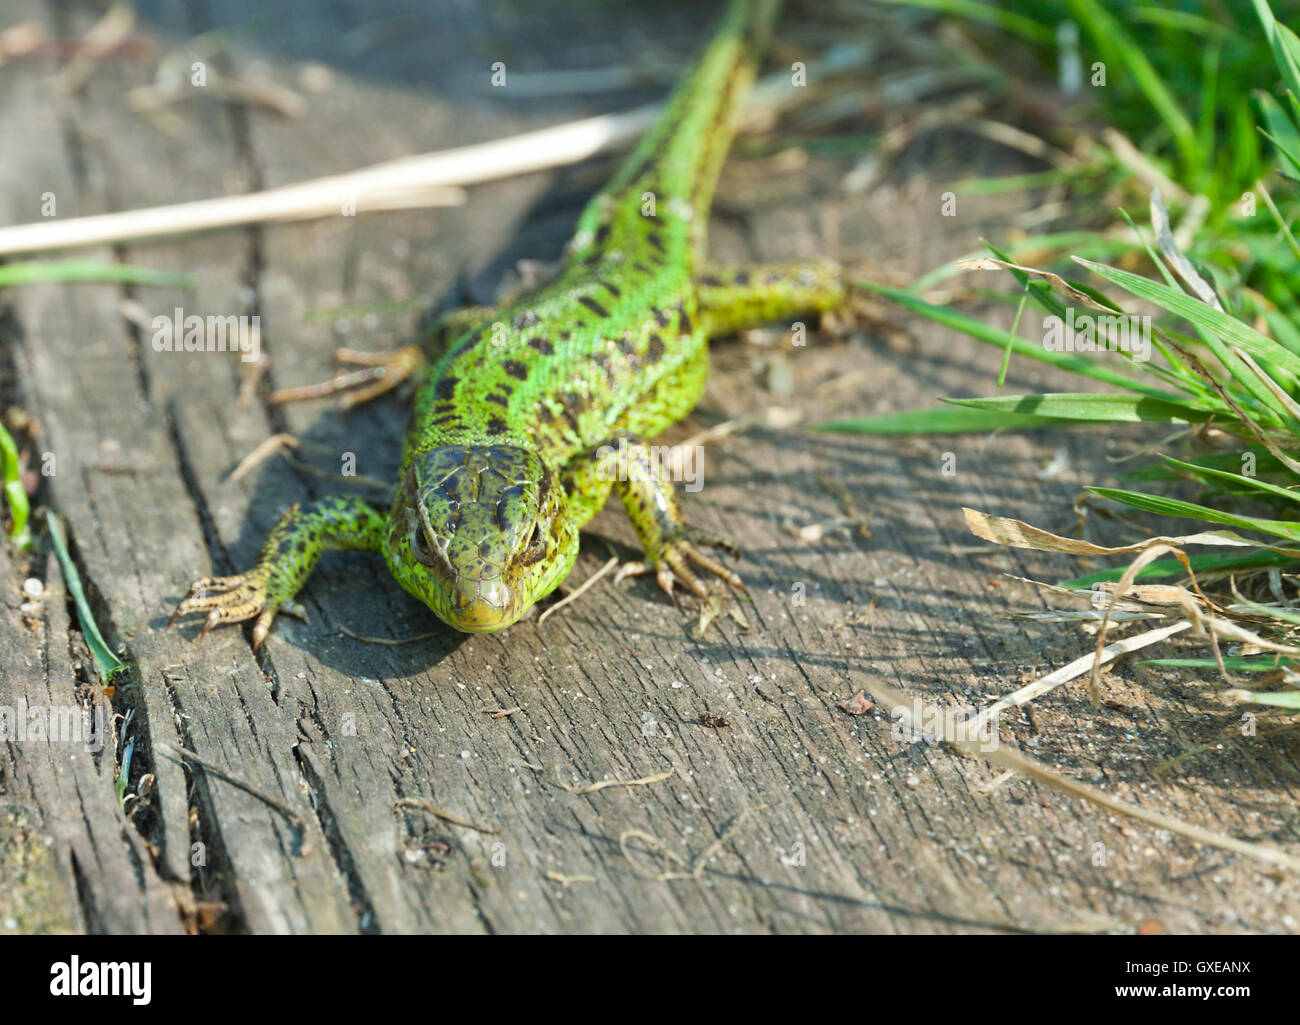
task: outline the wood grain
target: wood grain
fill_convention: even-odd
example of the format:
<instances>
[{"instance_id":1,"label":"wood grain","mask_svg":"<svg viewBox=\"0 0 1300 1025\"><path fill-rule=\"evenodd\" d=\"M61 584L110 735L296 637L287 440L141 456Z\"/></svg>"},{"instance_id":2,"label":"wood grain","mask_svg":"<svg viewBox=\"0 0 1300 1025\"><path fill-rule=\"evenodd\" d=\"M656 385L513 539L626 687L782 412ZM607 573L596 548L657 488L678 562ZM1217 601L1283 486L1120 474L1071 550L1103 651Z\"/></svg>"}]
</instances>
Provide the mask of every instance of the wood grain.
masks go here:
<instances>
[{"instance_id":1,"label":"wood grain","mask_svg":"<svg viewBox=\"0 0 1300 1025\"><path fill-rule=\"evenodd\" d=\"M878 710L851 717L838 705L873 677L937 705L980 706L1092 646L1088 636L994 618L1042 599L1001 574L1057 579L1081 570L1067 559L992 548L974 554L959 511L965 504L1071 533L1077 488L1113 473L1103 457L1124 438L1093 433L897 441L760 429L707 449L703 491L687 498L697 522L736 539L753 599L748 633L725 619L697 639L692 606L674 606L645 578L615 587L607 579L539 627L534 617L499 635L450 636L367 555L327 555L303 595L309 622L282 618L258 655L241 628L162 627L192 578L246 567L282 506L348 487L275 458L240 482L229 471L273 432L297 434L300 460L337 476L351 453L358 474L388 480L396 466L405 410L395 401L341 414L324 402L281 409L239 401L241 366L232 355L157 353L119 309L130 298L151 313L258 314L275 387L326 376L337 344L383 349L409 336L420 301L402 316L311 316L312 309L457 292L490 299L518 258L556 259L581 203L609 164L482 186L462 209L345 218L135 246L99 257L193 272L192 293L82 285L29 286L0 295L11 397L40 422L37 447L57 460L40 497L64 515L104 633L132 669L109 702L137 737L128 791L151 775L145 799L121 808L111 758L56 744L0 743L0 893L0 915L22 930L332 932L893 932L1131 930L1148 918L1180 931L1293 931L1300 906L1293 880L1121 821L933 746L899 741ZM682 44L704 26L688 5L664 21L649 7L600 15L536 50L536 23L496 7L460 8L454 27L395 2L353 9L303 3L297 31L234 36L233 68L291 81L305 60L331 62L335 81L294 121L194 96L172 136L130 113L122 98L153 71L126 61L103 65L72 100L56 103L51 63L0 67L0 138L24 140L0 159L0 217L26 221L46 190L58 195L60 217L242 191L609 110L619 96L512 101L475 85L496 54L534 70L577 66L583 33L615 55L638 33ZM1002 737L1069 773L1207 826L1297 848L1295 737L1234 742L1235 711L1205 684L1124 666L1104 676L1107 705L1094 709L1073 685L1002 723ZM1005 232L1027 197L963 197L960 217L940 217L940 193L996 154L952 137L863 198L836 190L849 159L817 158L802 169L756 173L752 161L732 160L712 238L719 259L789 259L826 253L864 263L864 274L904 281ZM808 419L909 408L993 390L998 356L953 335L913 323L914 347L812 336L806 348L720 343L707 398L671 440L768 405L796 408ZM99 694L57 573L44 558L6 563L0 672L3 701L63 706ZM256 4L195 0L181 17L141 3L142 27L167 49L208 28L247 25ZM572 584L632 547L632 531L612 506L589 529ZM18 10L61 36L85 32L103 6L48 7L24 0ZM871 524L808 542L795 530L842 517L849 506ZM1014 362L1007 393L1065 384ZM21 580L34 572L48 583L36 614L18 612ZM161 751L187 748L275 803ZM1050 480L1036 476L1062 445L1071 465ZM361 635L422 641L382 646L346 637L341 626ZM670 774L639 786L589 786ZM1192 751L1169 775L1154 766Z\"/></svg>"}]
</instances>

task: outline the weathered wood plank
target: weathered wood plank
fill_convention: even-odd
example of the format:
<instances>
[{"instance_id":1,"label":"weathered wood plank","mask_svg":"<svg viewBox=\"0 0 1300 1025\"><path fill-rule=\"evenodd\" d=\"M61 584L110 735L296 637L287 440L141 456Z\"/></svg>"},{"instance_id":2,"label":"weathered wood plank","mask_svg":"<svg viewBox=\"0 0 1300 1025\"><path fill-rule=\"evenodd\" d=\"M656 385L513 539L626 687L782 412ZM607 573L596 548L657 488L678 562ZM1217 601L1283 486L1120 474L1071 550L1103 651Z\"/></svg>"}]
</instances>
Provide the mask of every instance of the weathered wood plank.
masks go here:
<instances>
[{"instance_id":1,"label":"weathered wood plank","mask_svg":"<svg viewBox=\"0 0 1300 1025\"><path fill-rule=\"evenodd\" d=\"M171 933L183 931L177 896L156 870L146 844L113 798L114 750L107 737L113 712L107 700L84 684L88 672L73 660L67 598L51 558L44 571L48 586L35 615L4 604L2 635L9 640L26 636L29 645L0 644L0 679L5 682L3 703L9 715L7 741L0 749L0 920L13 918L6 931L60 932ZM52 714L75 725L75 732L52 733ZM5 579L14 579L14 569L7 556L0 554Z\"/></svg>"},{"instance_id":2,"label":"weathered wood plank","mask_svg":"<svg viewBox=\"0 0 1300 1025\"><path fill-rule=\"evenodd\" d=\"M647 580L596 588L539 626L535 617L500 635L449 636L366 555L327 555L303 595L310 622L282 619L256 658L242 629L160 628L193 577L246 567L283 505L349 487L274 459L240 482L229 471L272 432L297 434L300 460L337 475L351 452L359 475L392 477L405 414L395 401L341 415L324 403L278 410L237 403L241 370L231 355L157 353L121 319L118 292L96 286L24 289L12 300L21 401L43 422L41 446L59 457L47 496L65 514L109 636L135 667L126 694L141 730L136 772L156 775L148 810L125 822L103 763L74 766L87 827L50 764L12 745L0 760L4 795L58 842L54 878L83 885L49 920L85 930L166 930L194 921L195 899L226 903L216 927L265 931L910 932L1127 927L1156 916L1171 930L1282 929L1298 898L1252 866L1113 820L1021 781L999 782L985 765L896 739L879 711L850 718L836 704L873 677L937 705L975 705L1020 683L1020 673L1080 655L1088 640L990 616L1037 599L1027 587L992 585L1000 572L1053 579L1076 569L1064 560L1002 550L968 557L961 504L1069 528L1076 485L1105 477L1104 439L1079 434L1066 442L1073 467L1056 479L1037 479L1058 437L887 442L764 430L708 449L703 490L687 500L700 525L734 536L754 599L747 633L724 621L697 640L690 608L671 605ZM587 97L545 103L477 93L463 45L431 12L383 6L364 17L404 19L378 50L337 51L367 20L335 4L296 5L310 31L237 44L235 69L268 57L285 78L313 56L346 69L298 121L230 110L201 95L182 108L183 132L168 139L126 112L120 97L152 69L104 66L56 130L45 68L0 68L2 117L38 110L32 145L2 165L0 211L24 220L32 181L71 191L79 213L245 189L537 126L594 109ZM516 258L558 256L588 174L556 173L477 189L464 209L355 218L129 248L129 261L194 271L194 293L138 292L147 313L259 314L276 386L324 377L336 343L383 348L409 333L411 318L306 318L306 310L451 292L463 276L489 291ZM1003 737L1068 771L1228 832L1282 839L1295 790L1293 748L1234 753L1187 776L1155 777L1154 763L1222 736L1231 716L1139 669L1105 674L1107 706L1096 710L1072 689L1005 723ZM786 259L826 252L828 219L847 259L872 259L884 273L913 276L999 232L1023 200L964 198L961 218L941 218L938 197L972 162L954 143L924 170L861 198L835 193L844 163L820 159L801 172L730 168L712 247L720 260ZM916 351L815 338L803 349L781 346L791 389L773 394L753 362L773 352L724 342L702 407L670 440L766 404L798 408L807 418L905 408L991 389L995 362L953 335L918 327ZM55 588L42 604L44 638L8 623L0 656L6 696L27 665L36 695L71 694L72 667L43 654L72 633ZM185 15L140 8L169 45L190 32L246 23L253 8L212 0ZM631 530L612 507L586 533L575 584L615 552L633 555ZM188 746L304 818L305 837L264 801L162 755L159 745ZM491 28L514 55L536 29L487 6L459 13L464 38ZM648 9L585 26L615 44L664 30ZM803 542L786 528L841 518L847 495L872 528ZM547 44L545 67L571 67L583 38L576 29ZM1054 380L1017 361L1007 389L1028 390ZM401 800L425 801L500 835L443 822ZM365 636L425 639L389 647L342 636L340 625ZM666 866L699 878L654 878L665 864L652 836L677 858ZM655 783L582 792L592 782L656 777ZM117 886L124 866L139 861L144 882ZM208 866L190 865L190 843L206 844ZM72 875L94 852L106 871ZM62 138L87 140L69 157Z\"/></svg>"}]
</instances>

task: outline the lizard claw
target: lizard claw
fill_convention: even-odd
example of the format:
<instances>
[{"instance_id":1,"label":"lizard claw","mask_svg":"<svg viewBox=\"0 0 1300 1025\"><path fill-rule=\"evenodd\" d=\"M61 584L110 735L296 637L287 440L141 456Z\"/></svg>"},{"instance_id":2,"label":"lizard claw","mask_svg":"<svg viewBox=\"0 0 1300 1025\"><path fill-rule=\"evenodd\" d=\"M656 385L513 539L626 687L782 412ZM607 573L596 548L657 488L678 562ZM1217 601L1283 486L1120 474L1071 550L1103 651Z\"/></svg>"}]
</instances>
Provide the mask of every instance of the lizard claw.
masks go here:
<instances>
[{"instance_id":1,"label":"lizard claw","mask_svg":"<svg viewBox=\"0 0 1300 1025\"><path fill-rule=\"evenodd\" d=\"M696 547L696 543L718 547L734 555L739 555L738 549L729 541L709 535L694 528L686 527L665 542L656 557L648 557L647 561L625 563L617 572L614 580L616 584L626 577L639 575L653 571L660 587L670 596L677 581L700 598L707 599L709 592L692 567L714 574L736 589L745 592L745 587L739 575Z\"/></svg>"},{"instance_id":2,"label":"lizard claw","mask_svg":"<svg viewBox=\"0 0 1300 1025\"><path fill-rule=\"evenodd\" d=\"M257 616L253 632L253 649L258 650L267 635L275 615L281 610L305 619L305 610L301 605L291 602L278 603L269 600L267 592L267 574L258 568L244 573L228 577L202 578L193 584L168 621L166 628L170 628L178 618L195 613L208 613L198 639L202 640L213 627L225 623L241 622Z\"/></svg>"},{"instance_id":3,"label":"lizard claw","mask_svg":"<svg viewBox=\"0 0 1300 1025\"><path fill-rule=\"evenodd\" d=\"M417 345L407 345L391 351L380 353L365 352L348 348L338 348L336 358L339 362L363 368L339 373L330 380L309 385L277 389L271 393L270 402L275 405L323 397L345 391L340 401L341 408L347 409L372 400L394 389L413 375L425 361L422 351Z\"/></svg>"}]
</instances>

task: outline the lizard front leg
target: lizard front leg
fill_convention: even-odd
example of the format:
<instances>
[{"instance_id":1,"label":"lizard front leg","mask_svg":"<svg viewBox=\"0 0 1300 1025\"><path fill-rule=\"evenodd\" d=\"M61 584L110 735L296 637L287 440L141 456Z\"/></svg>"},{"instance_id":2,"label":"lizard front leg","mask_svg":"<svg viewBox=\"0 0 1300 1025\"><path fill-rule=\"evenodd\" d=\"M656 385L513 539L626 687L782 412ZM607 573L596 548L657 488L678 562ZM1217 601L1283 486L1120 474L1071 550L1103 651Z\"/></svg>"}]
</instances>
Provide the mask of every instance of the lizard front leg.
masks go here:
<instances>
[{"instance_id":1,"label":"lizard front leg","mask_svg":"<svg viewBox=\"0 0 1300 1025\"><path fill-rule=\"evenodd\" d=\"M392 390L438 361L454 341L469 331L491 319L495 310L490 307L471 306L449 311L438 317L417 343L408 344L387 352L373 353L342 347L335 352L338 362L363 368L339 373L330 380L313 384L277 389L269 396L272 405L308 400L345 392L339 404L346 409L372 400Z\"/></svg>"},{"instance_id":2,"label":"lizard front leg","mask_svg":"<svg viewBox=\"0 0 1300 1025\"><path fill-rule=\"evenodd\" d=\"M257 617L253 633L253 648L258 649L268 632L275 614L280 610L304 617L303 608L292 601L325 549L381 551L388 517L363 499L341 496L322 499L303 506L295 504L287 508L263 545L254 569L232 576L196 580L167 623L168 627L180 616L196 613L208 613L200 638L217 624L238 622Z\"/></svg>"},{"instance_id":3,"label":"lizard front leg","mask_svg":"<svg viewBox=\"0 0 1300 1025\"><path fill-rule=\"evenodd\" d=\"M822 313L841 308L846 302L844 271L839 265L828 261L747 265L708 269L695 278L702 327L709 337L729 334L744 328L810 313Z\"/></svg>"},{"instance_id":4,"label":"lizard front leg","mask_svg":"<svg viewBox=\"0 0 1300 1025\"><path fill-rule=\"evenodd\" d=\"M599 510L612 487L617 490L644 551L644 560L623 565L614 579L653 571L660 586L671 595L676 580L703 599L709 594L695 572L696 568L716 575L738 590L745 590L740 576L700 549L699 545L717 546L737 555L734 545L686 523L677 490L655 448L638 437L625 435L612 440L570 466L565 479L570 511L583 522Z\"/></svg>"}]
</instances>

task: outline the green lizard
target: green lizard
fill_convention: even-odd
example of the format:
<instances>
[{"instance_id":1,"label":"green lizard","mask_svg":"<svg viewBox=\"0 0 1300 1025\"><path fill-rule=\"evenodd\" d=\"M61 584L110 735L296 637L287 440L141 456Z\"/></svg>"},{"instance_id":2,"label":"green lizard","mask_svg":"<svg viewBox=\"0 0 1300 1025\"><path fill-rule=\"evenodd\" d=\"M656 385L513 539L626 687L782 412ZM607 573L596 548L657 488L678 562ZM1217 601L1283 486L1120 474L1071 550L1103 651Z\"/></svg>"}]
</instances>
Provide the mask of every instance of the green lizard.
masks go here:
<instances>
[{"instance_id":1,"label":"green lizard","mask_svg":"<svg viewBox=\"0 0 1300 1025\"><path fill-rule=\"evenodd\" d=\"M586 206L558 277L497 309L473 308L448 314L422 342L382 357L352 357L375 365L358 377L372 382L361 397L369 398L413 374L422 378L403 452L401 476L387 511L355 497L333 497L286 509L248 573L196 581L174 614L207 613L205 628L255 618L254 647L261 645L278 610L302 613L293 601L324 549L360 549L382 553L394 578L447 624L466 633L506 628L563 581L576 559L579 532L616 487L645 552L643 561L622 566L619 576L652 570L669 594L676 579L701 597L708 594L696 571L712 573L739 589L742 580L699 546L732 547L686 524L670 476L644 442L689 413L705 390L709 338L747 326L840 307L845 295L842 272L829 262L701 270L711 200L739 106L753 79L778 4L769 0L733 0L702 56L671 96L665 110L610 183Z\"/></svg>"}]
</instances>

